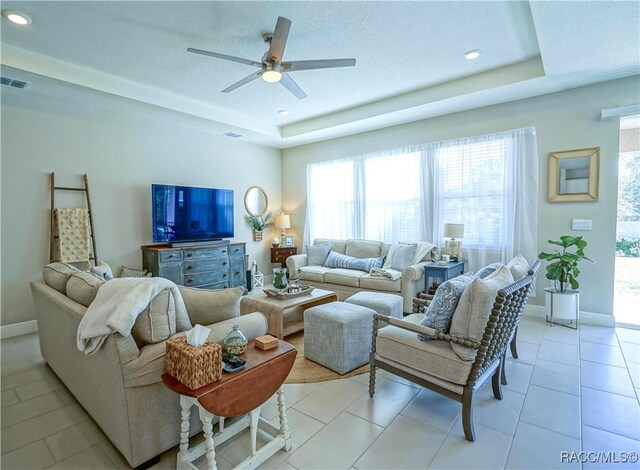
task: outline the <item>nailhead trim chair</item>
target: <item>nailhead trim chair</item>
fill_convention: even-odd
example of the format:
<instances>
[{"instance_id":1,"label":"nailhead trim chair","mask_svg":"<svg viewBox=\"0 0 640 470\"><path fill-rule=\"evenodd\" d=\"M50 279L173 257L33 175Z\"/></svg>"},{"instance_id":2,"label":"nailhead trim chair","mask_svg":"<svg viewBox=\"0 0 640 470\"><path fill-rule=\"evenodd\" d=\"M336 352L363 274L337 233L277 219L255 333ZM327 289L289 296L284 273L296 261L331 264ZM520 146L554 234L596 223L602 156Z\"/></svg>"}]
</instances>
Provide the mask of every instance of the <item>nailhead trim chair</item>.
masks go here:
<instances>
[{"instance_id":1,"label":"nailhead trim chair","mask_svg":"<svg viewBox=\"0 0 640 470\"><path fill-rule=\"evenodd\" d=\"M475 438L473 419L473 395L491 376L494 398L502 400L501 377L504 382L504 364L506 351L511 342L527 302L532 285L540 263L536 262L525 277L498 291L481 341L455 337L437 330L419 325L414 321L402 320L378 314L374 314L370 366L369 395L374 397L376 368L383 369L462 403L463 427L466 439L473 442ZM463 361L451 350L450 343L456 343L479 350L474 361ZM416 333L431 337L430 341L425 342L418 339ZM390 324L387 328L379 331L380 321Z\"/></svg>"}]
</instances>

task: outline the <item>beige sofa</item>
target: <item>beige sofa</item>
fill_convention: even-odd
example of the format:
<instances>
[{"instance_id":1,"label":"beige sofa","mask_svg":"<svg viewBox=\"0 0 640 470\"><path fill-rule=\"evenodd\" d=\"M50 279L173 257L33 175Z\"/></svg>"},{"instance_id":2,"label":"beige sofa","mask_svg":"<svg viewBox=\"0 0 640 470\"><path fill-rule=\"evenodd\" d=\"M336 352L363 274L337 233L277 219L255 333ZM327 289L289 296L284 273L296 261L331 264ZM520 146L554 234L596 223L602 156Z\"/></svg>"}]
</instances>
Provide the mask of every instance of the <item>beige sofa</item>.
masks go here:
<instances>
[{"instance_id":1,"label":"beige sofa","mask_svg":"<svg viewBox=\"0 0 640 470\"><path fill-rule=\"evenodd\" d=\"M392 280L382 277L377 277L363 271L338 268L329 268L321 266L308 266L306 253L288 257L286 262L289 273L302 272L302 283L336 292L341 301L360 291L374 291L400 295L403 299L403 313L412 313L412 301L416 294L424 289L424 266L433 259L410 266L404 269L400 279ZM325 244L330 244L333 251L357 258L373 258L387 255L392 245L377 241L351 239L347 240L325 239L314 239L314 245Z\"/></svg>"},{"instance_id":2,"label":"beige sofa","mask_svg":"<svg viewBox=\"0 0 640 470\"><path fill-rule=\"evenodd\" d=\"M161 381L161 375L164 371L165 341L154 344L140 345L132 336L126 337L116 334L109 336L97 352L89 357L78 350L76 344L76 331L87 308L41 281L31 281L31 288L36 307L40 343L42 354L48 364L132 466L136 467L178 444L180 429L180 409L178 395L168 390ZM197 292L187 293L181 288L188 314L194 323L206 318L212 320L210 339L220 343L235 323L250 340L267 333L267 322L261 313L239 316L239 304L241 293L231 295L240 288L224 290L227 300L221 302L216 292L206 292L210 301L195 289L185 289ZM191 414L191 429L195 435L201 428L196 413Z\"/></svg>"}]
</instances>

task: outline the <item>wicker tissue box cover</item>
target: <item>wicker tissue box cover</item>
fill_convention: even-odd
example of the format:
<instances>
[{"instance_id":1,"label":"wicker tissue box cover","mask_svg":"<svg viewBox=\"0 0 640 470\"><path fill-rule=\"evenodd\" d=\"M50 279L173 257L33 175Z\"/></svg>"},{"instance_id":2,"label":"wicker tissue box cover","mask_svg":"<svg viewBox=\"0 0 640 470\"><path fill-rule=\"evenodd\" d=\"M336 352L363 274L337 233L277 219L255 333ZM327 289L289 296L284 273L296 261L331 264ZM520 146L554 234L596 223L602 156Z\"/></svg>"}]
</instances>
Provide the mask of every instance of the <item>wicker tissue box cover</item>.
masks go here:
<instances>
[{"instance_id":1,"label":"wicker tissue box cover","mask_svg":"<svg viewBox=\"0 0 640 470\"><path fill-rule=\"evenodd\" d=\"M177 338L167 340L166 345L166 371L184 385L193 390L209 384L222 378L222 349L220 345L208 340L200 347L196 348L188 344L185 335Z\"/></svg>"}]
</instances>

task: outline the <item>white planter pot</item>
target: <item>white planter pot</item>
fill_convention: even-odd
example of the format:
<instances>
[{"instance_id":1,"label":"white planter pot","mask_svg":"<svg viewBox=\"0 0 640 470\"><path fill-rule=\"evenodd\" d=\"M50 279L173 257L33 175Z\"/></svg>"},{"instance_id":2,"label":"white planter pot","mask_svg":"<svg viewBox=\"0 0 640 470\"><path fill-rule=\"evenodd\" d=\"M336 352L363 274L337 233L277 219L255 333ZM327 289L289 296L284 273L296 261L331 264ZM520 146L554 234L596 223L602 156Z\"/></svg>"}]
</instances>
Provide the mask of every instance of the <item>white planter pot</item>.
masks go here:
<instances>
[{"instance_id":1,"label":"white planter pot","mask_svg":"<svg viewBox=\"0 0 640 470\"><path fill-rule=\"evenodd\" d=\"M545 311L547 318L553 317L554 320L558 319L575 321L577 323L579 312L579 302L580 292L569 290L563 293L555 291L553 288L545 288Z\"/></svg>"}]
</instances>

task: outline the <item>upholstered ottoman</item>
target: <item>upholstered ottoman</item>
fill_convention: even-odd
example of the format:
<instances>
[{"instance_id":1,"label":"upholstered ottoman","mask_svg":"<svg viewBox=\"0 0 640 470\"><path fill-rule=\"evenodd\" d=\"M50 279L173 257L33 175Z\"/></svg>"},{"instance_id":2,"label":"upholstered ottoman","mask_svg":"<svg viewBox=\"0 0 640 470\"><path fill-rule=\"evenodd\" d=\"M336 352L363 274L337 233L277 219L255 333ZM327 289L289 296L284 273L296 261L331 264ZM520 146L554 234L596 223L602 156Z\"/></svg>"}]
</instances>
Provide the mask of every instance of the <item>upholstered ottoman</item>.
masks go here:
<instances>
[{"instance_id":1,"label":"upholstered ottoman","mask_svg":"<svg viewBox=\"0 0 640 470\"><path fill-rule=\"evenodd\" d=\"M403 319L403 298L397 295L374 292L368 292L365 291L357 293L345 300L344 302L369 308L382 315Z\"/></svg>"},{"instance_id":2,"label":"upholstered ottoman","mask_svg":"<svg viewBox=\"0 0 640 470\"><path fill-rule=\"evenodd\" d=\"M373 316L375 312L372 309L344 302L332 302L304 310L304 357L324 366L342 375L368 362L371 343Z\"/></svg>"}]
</instances>

